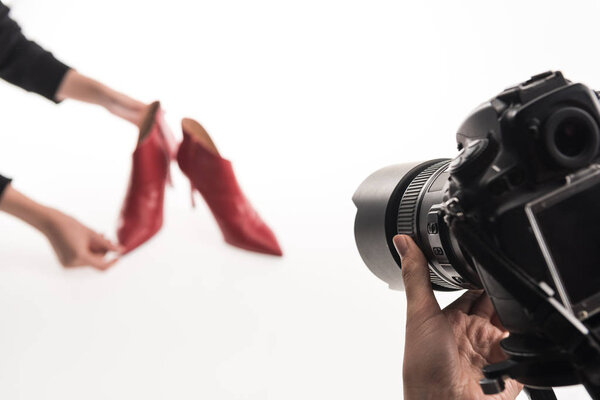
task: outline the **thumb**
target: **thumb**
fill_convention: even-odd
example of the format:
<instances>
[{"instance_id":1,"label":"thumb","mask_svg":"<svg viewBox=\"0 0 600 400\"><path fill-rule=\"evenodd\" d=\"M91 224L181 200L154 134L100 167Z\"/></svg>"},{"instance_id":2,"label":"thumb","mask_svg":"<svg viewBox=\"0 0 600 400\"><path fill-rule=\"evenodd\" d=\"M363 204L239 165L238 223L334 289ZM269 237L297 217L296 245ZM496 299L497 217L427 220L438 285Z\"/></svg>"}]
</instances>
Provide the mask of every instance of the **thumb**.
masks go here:
<instances>
[{"instance_id":1,"label":"thumb","mask_svg":"<svg viewBox=\"0 0 600 400\"><path fill-rule=\"evenodd\" d=\"M429 268L425 257L413 240L409 236L403 235L398 235L393 238L394 244L401 258L401 268L407 299L407 318L409 319L414 316L427 319L442 311L435 298L429 276Z\"/></svg>"}]
</instances>

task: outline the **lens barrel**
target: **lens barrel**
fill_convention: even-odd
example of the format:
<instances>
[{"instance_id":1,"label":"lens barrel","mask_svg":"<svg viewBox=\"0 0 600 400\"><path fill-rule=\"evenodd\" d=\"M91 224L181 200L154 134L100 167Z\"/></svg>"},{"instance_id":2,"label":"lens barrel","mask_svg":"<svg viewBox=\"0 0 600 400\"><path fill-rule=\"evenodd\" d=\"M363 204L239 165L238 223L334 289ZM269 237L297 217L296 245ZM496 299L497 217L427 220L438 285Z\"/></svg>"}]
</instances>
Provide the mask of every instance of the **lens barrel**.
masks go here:
<instances>
[{"instance_id":1,"label":"lens barrel","mask_svg":"<svg viewBox=\"0 0 600 400\"><path fill-rule=\"evenodd\" d=\"M357 210L355 225L355 237L358 250L368 268L393 289L402 289L401 261L394 248L392 239L397 234L404 234L412 237L424 253L428 261L431 282L434 289L444 291L480 287L479 279L470 263L463 255L460 247L447 228L440 212L440 206L443 201L444 188L449 176L447 170L450 161L445 158L423 162L393 165L377 171L367 178L359 187L353 197Z\"/></svg>"}]
</instances>

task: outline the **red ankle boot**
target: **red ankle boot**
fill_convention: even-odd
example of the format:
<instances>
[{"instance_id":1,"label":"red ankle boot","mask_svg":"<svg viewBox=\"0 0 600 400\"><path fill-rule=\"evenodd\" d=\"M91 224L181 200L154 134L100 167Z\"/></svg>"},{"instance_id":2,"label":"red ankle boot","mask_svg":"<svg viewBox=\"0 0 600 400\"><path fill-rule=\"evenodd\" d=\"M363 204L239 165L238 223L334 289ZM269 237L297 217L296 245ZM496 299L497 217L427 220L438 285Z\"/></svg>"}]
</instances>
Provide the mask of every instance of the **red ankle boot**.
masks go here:
<instances>
[{"instance_id":1,"label":"red ankle boot","mask_svg":"<svg viewBox=\"0 0 600 400\"><path fill-rule=\"evenodd\" d=\"M200 124L190 119L182 120L183 140L177 153L177 161L182 171L190 180L192 187L192 198L194 189L198 190L205 200L212 212L220 228L227 243L248 250L272 255L281 256L282 252L273 233L256 212L246 198L240 188L235 177L230 161L221 157L216 147L208 134Z\"/></svg>"},{"instance_id":2,"label":"red ankle boot","mask_svg":"<svg viewBox=\"0 0 600 400\"><path fill-rule=\"evenodd\" d=\"M128 253L148 240L160 230L163 220L163 206L165 183L170 180L169 165L175 154L175 142L170 131L164 122L159 102L154 102L150 106L146 116L141 124L138 143L133 155L132 169L127 194L122 207L117 234L119 242L124 248L123 254Z\"/></svg>"}]
</instances>

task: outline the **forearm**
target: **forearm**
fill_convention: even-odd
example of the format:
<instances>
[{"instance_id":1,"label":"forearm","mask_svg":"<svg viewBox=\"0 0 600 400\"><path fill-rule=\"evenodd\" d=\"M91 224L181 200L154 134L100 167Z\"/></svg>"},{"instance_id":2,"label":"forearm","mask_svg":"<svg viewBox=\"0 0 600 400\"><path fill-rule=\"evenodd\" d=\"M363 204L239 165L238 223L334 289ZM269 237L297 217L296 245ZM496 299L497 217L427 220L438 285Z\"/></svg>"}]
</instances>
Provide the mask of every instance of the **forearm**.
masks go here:
<instances>
[{"instance_id":1,"label":"forearm","mask_svg":"<svg viewBox=\"0 0 600 400\"><path fill-rule=\"evenodd\" d=\"M53 210L34 201L16 190L15 190L10 184L5 190L0 200L0 211L3 211L29 224L43 233L45 233L49 226Z\"/></svg>"},{"instance_id":2,"label":"forearm","mask_svg":"<svg viewBox=\"0 0 600 400\"><path fill-rule=\"evenodd\" d=\"M146 108L145 104L113 89L72 69L66 73L55 95L57 101L62 101L66 99L71 99L101 106L113 114L137 125L140 123Z\"/></svg>"},{"instance_id":3,"label":"forearm","mask_svg":"<svg viewBox=\"0 0 600 400\"><path fill-rule=\"evenodd\" d=\"M103 106L105 107L113 101L115 97L115 92L101 83L82 74L71 68L66 74L57 91L56 96L56 100L61 101L68 99L72 99Z\"/></svg>"},{"instance_id":4,"label":"forearm","mask_svg":"<svg viewBox=\"0 0 600 400\"><path fill-rule=\"evenodd\" d=\"M9 185L0 198L0 211L4 211L29 224L44 234L49 241L62 265L68 267L86 265L90 265L101 270L105 270L116 262L118 258L106 259L106 254L111 251L116 252L121 251L121 248L85 226L73 218L66 215L55 209L44 206L32 200L15 190Z\"/></svg>"}]
</instances>

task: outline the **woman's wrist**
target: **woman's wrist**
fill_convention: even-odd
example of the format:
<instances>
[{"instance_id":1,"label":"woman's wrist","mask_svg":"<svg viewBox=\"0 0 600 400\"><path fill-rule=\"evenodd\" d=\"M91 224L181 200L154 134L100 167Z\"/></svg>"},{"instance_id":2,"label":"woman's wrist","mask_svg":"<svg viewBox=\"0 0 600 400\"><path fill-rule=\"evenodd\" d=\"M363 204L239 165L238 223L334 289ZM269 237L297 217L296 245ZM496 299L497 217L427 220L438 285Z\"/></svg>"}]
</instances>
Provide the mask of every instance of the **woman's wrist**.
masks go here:
<instances>
[{"instance_id":1,"label":"woman's wrist","mask_svg":"<svg viewBox=\"0 0 600 400\"><path fill-rule=\"evenodd\" d=\"M43 234L46 236L48 236L54 231L56 218L58 211L52 208L45 206L41 206L40 210L34 217L35 221L32 225Z\"/></svg>"},{"instance_id":2,"label":"woman's wrist","mask_svg":"<svg viewBox=\"0 0 600 400\"><path fill-rule=\"evenodd\" d=\"M9 185L5 190L0 201L0 210L5 212L27 223L41 232L46 234L52 225L53 217L52 217L54 210L36 202L19 192Z\"/></svg>"},{"instance_id":3,"label":"woman's wrist","mask_svg":"<svg viewBox=\"0 0 600 400\"><path fill-rule=\"evenodd\" d=\"M57 101L62 101L68 99L78 100L99 105L105 105L108 101L107 95L103 85L96 81L81 74L77 71L71 68L65 75L59 87L55 96Z\"/></svg>"}]
</instances>

